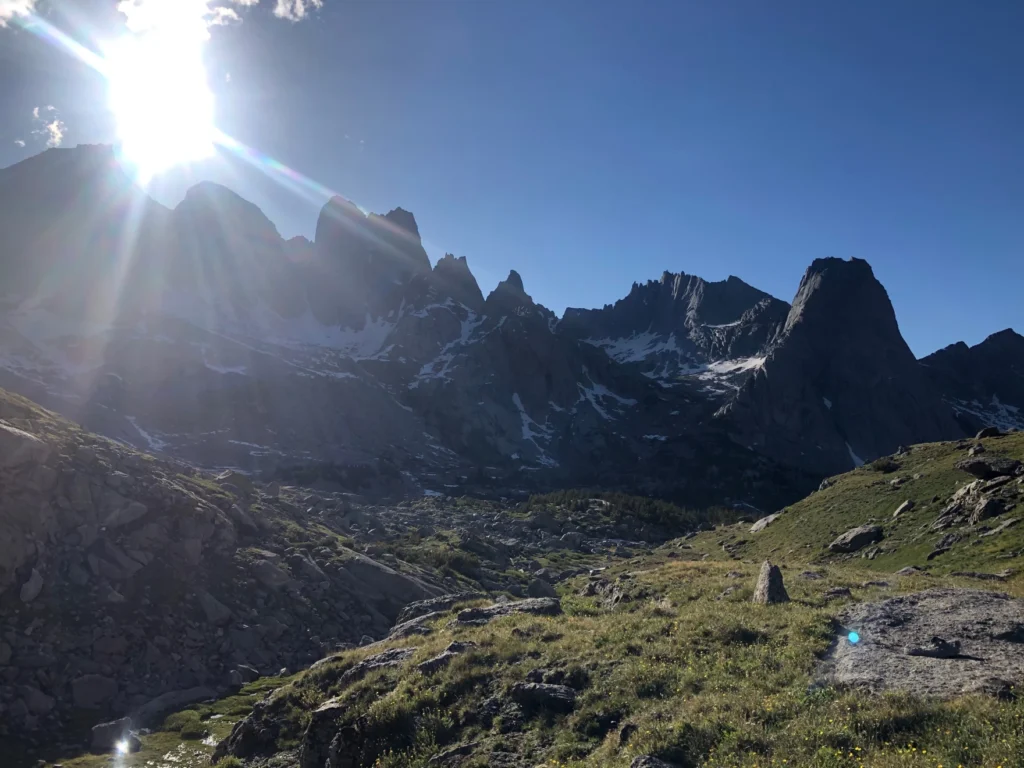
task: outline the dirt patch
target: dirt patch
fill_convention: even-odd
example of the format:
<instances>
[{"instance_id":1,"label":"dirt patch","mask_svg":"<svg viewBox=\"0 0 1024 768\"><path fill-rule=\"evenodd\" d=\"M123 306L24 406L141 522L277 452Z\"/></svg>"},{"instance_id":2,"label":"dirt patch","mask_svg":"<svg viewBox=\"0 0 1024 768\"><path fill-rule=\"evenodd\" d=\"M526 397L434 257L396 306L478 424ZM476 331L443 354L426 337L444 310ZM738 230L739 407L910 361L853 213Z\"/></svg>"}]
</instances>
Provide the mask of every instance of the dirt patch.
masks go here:
<instances>
[{"instance_id":1,"label":"dirt patch","mask_svg":"<svg viewBox=\"0 0 1024 768\"><path fill-rule=\"evenodd\" d=\"M822 677L830 683L865 687L875 691L898 690L926 696L952 697L967 692L981 692L1008 697L1024 683L1024 600L989 591L960 589L933 589L880 602L854 605L840 617L841 626L835 642L821 668Z\"/></svg>"}]
</instances>

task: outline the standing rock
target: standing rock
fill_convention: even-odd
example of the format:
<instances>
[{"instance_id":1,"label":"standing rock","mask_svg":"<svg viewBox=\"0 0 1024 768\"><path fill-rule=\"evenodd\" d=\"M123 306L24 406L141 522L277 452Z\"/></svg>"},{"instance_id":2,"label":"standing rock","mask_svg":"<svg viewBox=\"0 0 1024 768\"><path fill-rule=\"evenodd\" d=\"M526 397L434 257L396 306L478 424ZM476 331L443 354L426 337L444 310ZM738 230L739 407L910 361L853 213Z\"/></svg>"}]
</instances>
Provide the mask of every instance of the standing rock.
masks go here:
<instances>
[{"instance_id":1,"label":"standing rock","mask_svg":"<svg viewBox=\"0 0 1024 768\"><path fill-rule=\"evenodd\" d=\"M783 578L780 568L766 560L762 566L752 600L753 602L761 604L772 604L788 602L789 598L783 583Z\"/></svg>"},{"instance_id":2,"label":"standing rock","mask_svg":"<svg viewBox=\"0 0 1024 768\"><path fill-rule=\"evenodd\" d=\"M34 567L29 578L22 587L20 593L20 600L25 603L30 603L38 597L43 587L44 583L42 575Z\"/></svg>"},{"instance_id":3,"label":"standing rock","mask_svg":"<svg viewBox=\"0 0 1024 768\"><path fill-rule=\"evenodd\" d=\"M831 552L840 553L850 553L855 552L869 545L881 541L884 537L883 529L880 525L869 524L850 529L838 537L827 547Z\"/></svg>"}]
</instances>

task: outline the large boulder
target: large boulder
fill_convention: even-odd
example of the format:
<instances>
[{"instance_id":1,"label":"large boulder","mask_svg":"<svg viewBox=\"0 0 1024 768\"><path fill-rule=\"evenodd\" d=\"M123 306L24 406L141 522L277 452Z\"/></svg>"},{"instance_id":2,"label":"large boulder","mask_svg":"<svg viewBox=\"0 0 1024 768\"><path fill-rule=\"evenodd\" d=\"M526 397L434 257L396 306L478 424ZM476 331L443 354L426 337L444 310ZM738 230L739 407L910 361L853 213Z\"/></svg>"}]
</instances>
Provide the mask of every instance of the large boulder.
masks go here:
<instances>
[{"instance_id":1,"label":"large boulder","mask_svg":"<svg viewBox=\"0 0 1024 768\"><path fill-rule=\"evenodd\" d=\"M204 686L198 686L192 688L167 692L151 700L134 711L132 715L133 721L141 725L153 723L160 717L165 714L205 700L216 698L216 691Z\"/></svg>"},{"instance_id":2,"label":"large boulder","mask_svg":"<svg viewBox=\"0 0 1024 768\"><path fill-rule=\"evenodd\" d=\"M762 531L780 517L781 513L775 513L762 518L756 521L750 528L750 533L757 533Z\"/></svg>"},{"instance_id":3,"label":"large boulder","mask_svg":"<svg viewBox=\"0 0 1024 768\"><path fill-rule=\"evenodd\" d=\"M557 615L561 613L561 604L557 598L535 598L496 604L488 607L470 608L460 611L455 621L460 624L483 625L497 618L523 613L538 615Z\"/></svg>"},{"instance_id":4,"label":"large boulder","mask_svg":"<svg viewBox=\"0 0 1024 768\"><path fill-rule=\"evenodd\" d=\"M828 547L831 552L838 553L852 553L872 544L879 542L885 537L881 526L873 524L867 524L849 530L837 537Z\"/></svg>"},{"instance_id":5,"label":"large boulder","mask_svg":"<svg viewBox=\"0 0 1024 768\"><path fill-rule=\"evenodd\" d=\"M1017 473L1022 465L1019 460L981 455L983 456L974 456L960 461L956 464L956 468L982 480L990 480L998 477L1011 476Z\"/></svg>"}]
</instances>

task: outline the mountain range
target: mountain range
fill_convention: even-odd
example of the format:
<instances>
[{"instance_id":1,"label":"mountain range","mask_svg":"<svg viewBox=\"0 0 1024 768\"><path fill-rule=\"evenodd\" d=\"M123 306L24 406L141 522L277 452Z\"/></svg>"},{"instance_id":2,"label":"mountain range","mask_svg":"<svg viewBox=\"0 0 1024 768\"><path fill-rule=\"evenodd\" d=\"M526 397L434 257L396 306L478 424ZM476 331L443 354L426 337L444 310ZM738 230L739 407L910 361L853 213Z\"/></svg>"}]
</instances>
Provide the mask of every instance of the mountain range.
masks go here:
<instances>
[{"instance_id":1,"label":"mountain range","mask_svg":"<svg viewBox=\"0 0 1024 768\"><path fill-rule=\"evenodd\" d=\"M680 272L632 286L625 298L599 309L568 309L561 318L534 301L515 270L485 297L463 257L448 255L431 265L412 212L366 215L351 202L335 197L321 211L314 240L284 239L260 209L222 186L201 182L172 210L152 200L121 171L111 147L52 149L0 172L0 385L23 394L110 438L207 467L230 467L284 479L298 476L347 488L451 494L471 489L503 494L566 486L620 488L670 497L693 504L784 504L827 477L918 442L957 439L984 427L1024 428L1024 337L1005 329L972 348L958 343L917 361L901 335L889 297L865 260L818 259L810 265L791 305L732 277L716 283Z\"/></svg>"}]
</instances>

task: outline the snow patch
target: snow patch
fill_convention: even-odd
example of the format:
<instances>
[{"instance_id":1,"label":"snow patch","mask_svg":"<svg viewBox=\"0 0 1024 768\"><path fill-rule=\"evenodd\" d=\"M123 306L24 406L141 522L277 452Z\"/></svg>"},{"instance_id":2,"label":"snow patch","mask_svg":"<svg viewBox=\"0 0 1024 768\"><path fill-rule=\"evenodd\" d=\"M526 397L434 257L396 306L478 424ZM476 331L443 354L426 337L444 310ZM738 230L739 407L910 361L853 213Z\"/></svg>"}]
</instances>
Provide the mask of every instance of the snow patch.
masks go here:
<instances>
[{"instance_id":1,"label":"snow patch","mask_svg":"<svg viewBox=\"0 0 1024 768\"><path fill-rule=\"evenodd\" d=\"M648 435L644 435L644 439L648 440L664 442L668 439L665 435L650 434Z\"/></svg>"},{"instance_id":2,"label":"snow patch","mask_svg":"<svg viewBox=\"0 0 1024 768\"><path fill-rule=\"evenodd\" d=\"M832 401L825 397L822 398L824 404L827 409L831 410L832 408Z\"/></svg>"},{"instance_id":3,"label":"snow patch","mask_svg":"<svg viewBox=\"0 0 1024 768\"><path fill-rule=\"evenodd\" d=\"M132 425L147 444L151 451L160 452L168 447L168 443L147 432L139 426L135 417L128 416L127 419Z\"/></svg>"},{"instance_id":4,"label":"snow patch","mask_svg":"<svg viewBox=\"0 0 1024 768\"><path fill-rule=\"evenodd\" d=\"M847 441L846 445L850 457L855 467L859 467L864 466L865 462L855 452L851 445Z\"/></svg>"}]
</instances>

